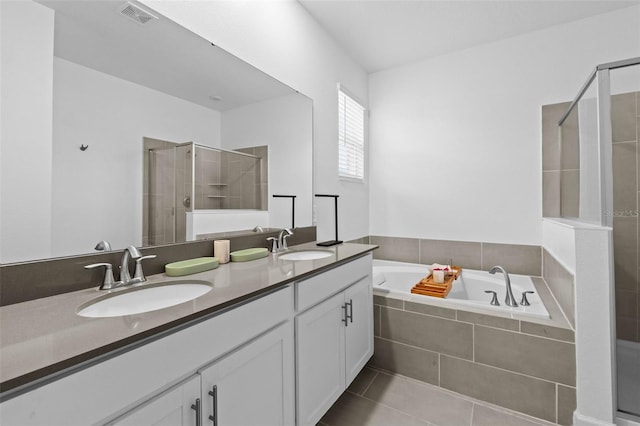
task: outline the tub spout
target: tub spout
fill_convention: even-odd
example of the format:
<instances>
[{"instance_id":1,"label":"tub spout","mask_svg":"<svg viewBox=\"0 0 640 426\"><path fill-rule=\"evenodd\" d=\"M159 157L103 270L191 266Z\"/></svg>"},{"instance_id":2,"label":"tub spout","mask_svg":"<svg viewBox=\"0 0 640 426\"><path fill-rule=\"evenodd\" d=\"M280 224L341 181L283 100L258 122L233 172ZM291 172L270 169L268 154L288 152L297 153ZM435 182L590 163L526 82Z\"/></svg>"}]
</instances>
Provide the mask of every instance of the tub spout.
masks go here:
<instances>
[{"instance_id":1,"label":"tub spout","mask_svg":"<svg viewBox=\"0 0 640 426\"><path fill-rule=\"evenodd\" d=\"M513 307L517 307L518 305L513 295L509 276L507 272L503 267L499 266L493 266L489 271L490 274L494 274L497 272L502 272L504 276L505 280L506 288L506 292L505 303L509 306Z\"/></svg>"}]
</instances>

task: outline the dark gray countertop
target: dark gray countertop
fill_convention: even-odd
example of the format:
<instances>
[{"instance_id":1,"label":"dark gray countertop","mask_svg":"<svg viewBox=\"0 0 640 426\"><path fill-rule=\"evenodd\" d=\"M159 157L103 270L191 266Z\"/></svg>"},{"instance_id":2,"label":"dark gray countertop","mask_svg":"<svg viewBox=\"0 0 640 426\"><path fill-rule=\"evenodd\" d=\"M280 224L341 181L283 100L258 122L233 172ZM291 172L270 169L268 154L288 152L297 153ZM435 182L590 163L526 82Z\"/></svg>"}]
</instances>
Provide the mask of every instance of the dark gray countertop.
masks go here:
<instances>
[{"instance_id":1,"label":"dark gray countertop","mask_svg":"<svg viewBox=\"0 0 640 426\"><path fill-rule=\"evenodd\" d=\"M376 245L344 243L327 249L335 254L322 259L301 261L290 261L279 259L279 254L271 254L267 257L249 262L223 264L217 269L183 277L169 277L164 274L149 276L148 282L140 286L157 282L190 279L207 281L213 284L213 290L191 301L159 310L133 315L109 318L85 318L77 315L77 308L107 293L92 288L0 307L0 389L3 399L43 380L141 342L158 335L176 330L190 323L216 314L232 306L277 289L290 283L324 271L374 250ZM318 249L314 242L291 247L291 250Z\"/></svg>"}]
</instances>

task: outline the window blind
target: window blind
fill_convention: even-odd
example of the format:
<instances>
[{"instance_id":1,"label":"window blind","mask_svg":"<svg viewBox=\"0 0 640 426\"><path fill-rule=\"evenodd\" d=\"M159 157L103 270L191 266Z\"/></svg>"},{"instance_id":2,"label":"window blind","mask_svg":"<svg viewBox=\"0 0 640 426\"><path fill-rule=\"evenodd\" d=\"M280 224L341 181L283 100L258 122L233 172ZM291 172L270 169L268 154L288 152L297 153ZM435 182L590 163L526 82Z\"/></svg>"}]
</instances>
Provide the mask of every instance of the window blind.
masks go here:
<instances>
[{"instance_id":1,"label":"window blind","mask_svg":"<svg viewBox=\"0 0 640 426\"><path fill-rule=\"evenodd\" d=\"M341 90L338 90L339 116L338 143L339 141L339 177L364 180L364 107Z\"/></svg>"}]
</instances>

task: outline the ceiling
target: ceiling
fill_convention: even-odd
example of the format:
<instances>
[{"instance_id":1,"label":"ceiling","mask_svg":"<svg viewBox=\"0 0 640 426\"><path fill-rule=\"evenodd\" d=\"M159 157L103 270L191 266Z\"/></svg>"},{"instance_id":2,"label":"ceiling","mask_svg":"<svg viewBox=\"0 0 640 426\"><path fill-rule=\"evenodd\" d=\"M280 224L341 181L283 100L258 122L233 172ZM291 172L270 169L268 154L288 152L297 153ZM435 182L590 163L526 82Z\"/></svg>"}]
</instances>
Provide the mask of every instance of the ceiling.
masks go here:
<instances>
[{"instance_id":1,"label":"ceiling","mask_svg":"<svg viewBox=\"0 0 640 426\"><path fill-rule=\"evenodd\" d=\"M186 100L213 110L222 111L293 93L293 90L264 73L160 15L144 24L133 21L121 13L121 9L128 4L125 0L36 0L55 11L54 50L55 56L134 83Z\"/></svg>"},{"instance_id":2,"label":"ceiling","mask_svg":"<svg viewBox=\"0 0 640 426\"><path fill-rule=\"evenodd\" d=\"M367 72L371 73L427 58L437 56L491 42L639 4L640 0L623 1L619 0L533 0L464 1L458 0L297 0L319 23Z\"/></svg>"}]
</instances>

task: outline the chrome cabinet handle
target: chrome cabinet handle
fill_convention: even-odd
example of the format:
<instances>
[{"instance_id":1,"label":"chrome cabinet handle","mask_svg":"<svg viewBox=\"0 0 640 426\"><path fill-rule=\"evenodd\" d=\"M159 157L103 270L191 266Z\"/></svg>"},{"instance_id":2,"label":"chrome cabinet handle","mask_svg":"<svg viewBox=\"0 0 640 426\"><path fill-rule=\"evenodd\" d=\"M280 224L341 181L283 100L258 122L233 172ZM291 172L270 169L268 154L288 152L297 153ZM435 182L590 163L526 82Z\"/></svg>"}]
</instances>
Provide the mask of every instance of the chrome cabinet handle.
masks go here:
<instances>
[{"instance_id":1,"label":"chrome cabinet handle","mask_svg":"<svg viewBox=\"0 0 640 426\"><path fill-rule=\"evenodd\" d=\"M201 426L201 402L200 398L196 398L195 402L196 403L191 405L191 409L195 410L196 412L196 426Z\"/></svg>"},{"instance_id":2,"label":"chrome cabinet handle","mask_svg":"<svg viewBox=\"0 0 640 426\"><path fill-rule=\"evenodd\" d=\"M500 304L497 298L497 293L494 291L488 290L483 291L486 293L490 293L492 294L492 298L490 302L490 304L496 306L500 306Z\"/></svg>"},{"instance_id":3,"label":"chrome cabinet handle","mask_svg":"<svg viewBox=\"0 0 640 426\"><path fill-rule=\"evenodd\" d=\"M533 291L524 291L522 294L522 299L521 297L520 305L525 306L530 306L530 303L527 298L527 294L532 294L535 292Z\"/></svg>"},{"instance_id":4,"label":"chrome cabinet handle","mask_svg":"<svg viewBox=\"0 0 640 426\"><path fill-rule=\"evenodd\" d=\"M213 414L208 417L210 421L214 424L212 425L217 426L218 421L217 420L217 385L212 386L212 390L207 393L212 397L212 410Z\"/></svg>"},{"instance_id":5,"label":"chrome cabinet handle","mask_svg":"<svg viewBox=\"0 0 640 426\"><path fill-rule=\"evenodd\" d=\"M348 326L348 322L347 307L347 303L344 303L341 307L343 311L344 315L341 321L345 324L345 327Z\"/></svg>"},{"instance_id":6,"label":"chrome cabinet handle","mask_svg":"<svg viewBox=\"0 0 640 426\"><path fill-rule=\"evenodd\" d=\"M345 304L349 306L348 314L346 314L346 317L351 321L349 322L353 323L353 300L351 299Z\"/></svg>"}]
</instances>

